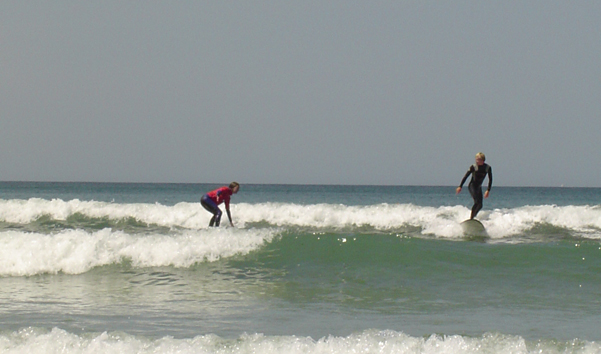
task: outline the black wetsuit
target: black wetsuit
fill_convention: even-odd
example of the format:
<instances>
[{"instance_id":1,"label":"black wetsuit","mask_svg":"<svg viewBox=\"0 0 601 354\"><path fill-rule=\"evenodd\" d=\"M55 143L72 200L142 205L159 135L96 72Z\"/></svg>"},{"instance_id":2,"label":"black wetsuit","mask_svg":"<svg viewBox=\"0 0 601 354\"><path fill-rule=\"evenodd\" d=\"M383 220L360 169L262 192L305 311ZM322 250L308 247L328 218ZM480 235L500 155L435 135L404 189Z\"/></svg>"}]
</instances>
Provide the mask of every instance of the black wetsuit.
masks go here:
<instances>
[{"instance_id":1,"label":"black wetsuit","mask_svg":"<svg viewBox=\"0 0 601 354\"><path fill-rule=\"evenodd\" d=\"M469 187L469 191L474 201L471 214L471 219L473 219L481 209L483 205L483 201L482 184L486 176L488 175L488 186L487 191L491 191L493 178L492 175L492 167L485 163L483 165L479 165L475 164L470 167L461 181L459 187L463 187L464 184L470 174L473 176L468 186Z\"/></svg>"}]
</instances>

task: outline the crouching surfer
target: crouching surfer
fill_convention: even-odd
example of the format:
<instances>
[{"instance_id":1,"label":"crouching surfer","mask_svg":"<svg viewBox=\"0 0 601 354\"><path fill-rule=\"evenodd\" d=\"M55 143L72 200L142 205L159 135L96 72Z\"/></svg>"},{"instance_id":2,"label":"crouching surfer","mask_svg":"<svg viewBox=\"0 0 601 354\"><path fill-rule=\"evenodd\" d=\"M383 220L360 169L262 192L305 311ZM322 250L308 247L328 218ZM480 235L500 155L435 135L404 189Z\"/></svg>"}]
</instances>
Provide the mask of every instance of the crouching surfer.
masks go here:
<instances>
[{"instance_id":1,"label":"crouching surfer","mask_svg":"<svg viewBox=\"0 0 601 354\"><path fill-rule=\"evenodd\" d=\"M228 186L224 186L209 192L202 196L200 200L202 206L208 211L213 214L213 216L210 221L209 227L218 227L220 223L222 212L218 205L225 202L225 207L230 224L232 227L234 226L230 211L230 198L232 194L236 194L238 191L240 186L238 182L233 182Z\"/></svg>"}]
</instances>

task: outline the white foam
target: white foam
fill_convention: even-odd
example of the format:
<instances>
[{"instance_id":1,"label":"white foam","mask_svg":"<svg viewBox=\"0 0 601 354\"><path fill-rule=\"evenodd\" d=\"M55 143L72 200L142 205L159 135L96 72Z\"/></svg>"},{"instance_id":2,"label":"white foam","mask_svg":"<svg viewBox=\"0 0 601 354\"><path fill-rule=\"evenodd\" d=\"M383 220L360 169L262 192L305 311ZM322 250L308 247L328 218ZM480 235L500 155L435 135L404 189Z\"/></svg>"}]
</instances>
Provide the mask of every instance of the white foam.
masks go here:
<instances>
[{"instance_id":1,"label":"white foam","mask_svg":"<svg viewBox=\"0 0 601 354\"><path fill-rule=\"evenodd\" d=\"M279 203L264 203L253 205L242 205L237 213L246 223L263 221L280 226L296 226L326 228L344 228L369 226L379 230L389 230L404 227L422 228L424 234L434 234L440 236L453 236L461 234L460 222L462 214L466 214L467 209L461 206L447 207L423 207L410 204L380 204L364 206L351 206L327 204L303 205Z\"/></svg>"},{"instance_id":2,"label":"white foam","mask_svg":"<svg viewBox=\"0 0 601 354\"><path fill-rule=\"evenodd\" d=\"M135 203L125 204L91 201L81 201L77 199L65 201L59 199L47 200L35 198L27 200L0 200L0 220L11 223L27 224L38 219L43 216L48 216L56 220L65 220L73 215L78 214L93 218L107 218L115 220L134 218L142 222L161 226L172 227L176 226L194 229L202 228L207 226L211 215L205 211L199 203L179 203L173 206L166 206L159 204Z\"/></svg>"},{"instance_id":3,"label":"white foam","mask_svg":"<svg viewBox=\"0 0 601 354\"><path fill-rule=\"evenodd\" d=\"M16 231L7 231L0 233L0 276L24 276L37 274L62 272L70 274L78 274L86 272L95 267L118 263L128 259L136 267L170 266L179 267L188 267L198 262L213 261L238 254L245 254L260 247L277 233L274 229L246 230L231 228L216 228L195 231L189 230L172 235L148 234L127 234L123 232L106 229L92 233L81 230L65 230L55 234L45 234Z\"/></svg>"},{"instance_id":4,"label":"white foam","mask_svg":"<svg viewBox=\"0 0 601 354\"><path fill-rule=\"evenodd\" d=\"M369 330L344 337L331 336L316 340L307 337L289 336L267 336L260 334L244 335L237 339L226 339L213 335L202 335L189 339L177 339L170 337L155 339L131 336L124 333L109 333L77 335L55 328L48 332L37 329L27 328L16 332L0 335L0 352L9 354L65 353L107 354L150 353L156 354L167 353L206 353L237 354L255 353L268 354L335 354L340 353L417 354L444 353L448 354L491 353L539 354L552 353L598 353L601 349L599 343L575 340L567 342L549 341L526 342L522 337L496 334L486 334L474 338L456 335L448 336L433 335L429 337L414 337L398 332Z\"/></svg>"},{"instance_id":5,"label":"white foam","mask_svg":"<svg viewBox=\"0 0 601 354\"><path fill-rule=\"evenodd\" d=\"M572 231L575 235L593 239L597 239L601 238L601 209L597 206L564 206L560 207L552 205L543 205L541 206L528 206L512 209L498 209L483 213L486 219L482 221L490 235L498 238L513 235L518 235L532 229L537 226L542 225L547 225Z\"/></svg>"},{"instance_id":6,"label":"white foam","mask_svg":"<svg viewBox=\"0 0 601 354\"><path fill-rule=\"evenodd\" d=\"M275 203L266 203L253 205L241 205L236 213L245 223L263 221L280 226L296 226L330 228L341 228L369 226L379 230L392 230L410 227L419 228L422 234L445 238L463 238L463 232L459 224L469 216L470 210L463 206L422 207L410 204L381 204L365 206L350 206L326 204L306 205ZM570 230L578 236L595 239L601 238L601 208L597 206L567 206L561 207L549 205L529 206L511 209L483 210L478 216L492 239L499 239L520 235L539 225L545 225Z\"/></svg>"},{"instance_id":7,"label":"white foam","mask_svg":"<svg viewBox=\"0 0 601 354\"><path fill-rule=\"evenodd\" d=\"M323 204L303 205L288 203L260 203L256 204L238 203L232 205L232 213L235 225L242 228L249 224L265 222L271 225L287 227L294 226L313 228L346 229L365 226L384 231L411 228L419 229L422 234L445 238L459 238L463 236L459 223L468 217L470 210L463 206L422 207L411 204L379 204L363 206L349 206L338 204ZM138 203L125 204L76 200L64 201L57 199L51 201L33 198L28 200L0 200L0 221L11 223L28 224L44 216L57 220L65 220L76 213L92 218L105 218L116 220L132 218L147 224L196 230L207 228L211 215L202 208L199 203L179 203L173 206ZM482 210L478 216L492 238L503 238L521 234L539 225L546 225L559 228L564 228L579 236L595 239L601 238L601 206L564 206L542 205L506 209ZM222 219L222 224L228 224L225 214Z\"/></svg>"}]
</instances>

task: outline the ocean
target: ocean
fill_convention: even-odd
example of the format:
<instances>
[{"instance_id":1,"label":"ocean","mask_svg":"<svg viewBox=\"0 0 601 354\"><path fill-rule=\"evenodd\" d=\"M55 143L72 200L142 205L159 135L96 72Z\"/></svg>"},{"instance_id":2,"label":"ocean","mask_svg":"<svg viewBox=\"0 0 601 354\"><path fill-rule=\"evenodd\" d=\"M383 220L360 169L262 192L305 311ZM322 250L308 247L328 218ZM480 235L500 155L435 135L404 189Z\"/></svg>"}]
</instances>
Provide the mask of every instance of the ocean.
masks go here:
<instances>
[{"instance_id":1,"label":"ocean","mask_svg":"<svg viewBox=\"0 0 601 354\"><path fill-rule=\"evenodd\" d=\"M453 186L242 185L238 194L233 196L231 210L235 227L230 227L224 212L221 228L208 228L210 216L199 204L200 197L220 184L49 183L0 181L0 353L456 353L601 353L601 188L494 187L478 217L487 229L487 236L464 236L459 223L469 217L472 202L466 187L458 196Z\"/></svg>"}]
</instances>

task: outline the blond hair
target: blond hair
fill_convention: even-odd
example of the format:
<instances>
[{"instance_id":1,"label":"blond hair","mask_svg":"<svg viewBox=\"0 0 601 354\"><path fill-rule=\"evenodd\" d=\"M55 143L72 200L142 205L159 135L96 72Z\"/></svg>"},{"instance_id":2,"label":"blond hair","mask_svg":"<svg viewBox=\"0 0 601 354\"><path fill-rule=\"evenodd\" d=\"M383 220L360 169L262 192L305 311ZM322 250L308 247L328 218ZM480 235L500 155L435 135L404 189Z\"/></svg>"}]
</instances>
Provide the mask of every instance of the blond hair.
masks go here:
<instances>
[{"instance_id":1,"label":"blond hair","mask_svg":"<svg viewBox=\"0 0 601 354\"><path fill-rule=\"evenodd\" d=\"M478 159L482 159L480 160L485 161L486 158L484 154L485 153L479 152L474 156Z\"/></svg>"}]
</instances>

